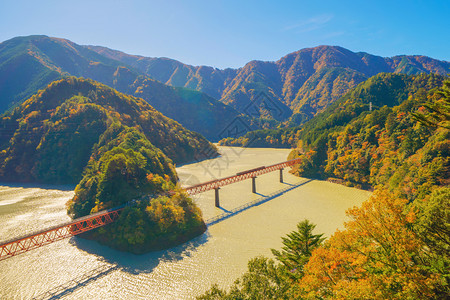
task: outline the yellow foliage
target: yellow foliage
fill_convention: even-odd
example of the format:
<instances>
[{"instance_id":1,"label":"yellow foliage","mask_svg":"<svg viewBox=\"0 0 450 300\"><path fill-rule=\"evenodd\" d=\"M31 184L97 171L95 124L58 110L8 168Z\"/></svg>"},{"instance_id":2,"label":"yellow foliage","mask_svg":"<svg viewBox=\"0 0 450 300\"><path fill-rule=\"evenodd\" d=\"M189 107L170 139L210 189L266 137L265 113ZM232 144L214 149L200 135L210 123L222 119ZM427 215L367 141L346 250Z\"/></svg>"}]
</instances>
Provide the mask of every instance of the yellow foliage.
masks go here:
<instances>
[{"instance_id":1,"label":"yellow foliage","mask_svg":"<svg viewBox=\"0 0 450 300\"><path fill-rule=\"evenodd\" d=\"M308 263L305 267L305 276L299 284L308 296L330 297L337 299L413 299L433 296L433 289L439 281L438 275L425 273L422 263L426 256L424 243L410 228L415 219L415 212L406 210L407 200L395 196L385 191L377 191L371 199L363 203L362 207L349 209L347 214L353 220L345 224L346 230L336 232L330 239L325 246L314 251Z\"/></svg>"}]
</instances>

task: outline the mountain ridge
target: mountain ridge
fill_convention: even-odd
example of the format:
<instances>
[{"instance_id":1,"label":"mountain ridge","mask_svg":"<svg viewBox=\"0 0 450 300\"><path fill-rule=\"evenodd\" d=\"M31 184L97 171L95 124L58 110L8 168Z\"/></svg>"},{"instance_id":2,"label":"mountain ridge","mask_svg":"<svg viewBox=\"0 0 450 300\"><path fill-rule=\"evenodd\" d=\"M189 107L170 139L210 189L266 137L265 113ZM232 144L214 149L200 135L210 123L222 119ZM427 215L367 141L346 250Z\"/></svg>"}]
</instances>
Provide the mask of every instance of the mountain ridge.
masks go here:
<instances>
[{"instance_id":1,"label":"mountain ridge","mask_svg":"<svg viewBox=\"0 0 450 300\"><path fill-rule=\"evenodd\" d=\"M288 54L275 61L254 60L237 69L219 69L207 66L191 66L169 58L152 58L129 54L99 46L82 46L65 39L42 36L16 37L0 44L0 111L4 111L8 106L16 105L52 81L69 75L90 78L107 85L121 92L143 98L158 110L191 130L199 132L214 142L225 137L221 135L235 119L244 117L246 125L242 134L250 130L298 125L310 119L322 111L356 85L381 72L410 74L429 73L445 74L450 73L450 63L423 56L412 56L404 55L385 58L363 52L354 52L339 46L321 46L302 49ZM197 90L191 93L181 88Z\"/></svg>"},{"instance_id":2,"label":"mountain ridge","mask_svg":"<svg viewBox=\"0 0 450 300\"><path fill-rule=\"evenodd\" d=\"M230 138L226 138L220 141L219 145L237 146L244 147L262 147L295 148L301 139L303 145L297 147L302 148L317 141L319 136L325 136L334 130L343 126L350 122L361 114L365 114L372 110L375 111L380 109L384 106L391 107L398 105L402 102L415 95L420 95L424 91L441 85L443 81L446 77L433 74L407 75L403 74L383 73L379 73L356 86L330 105L322 112L318 114L312 119L299 126L268 130L261 130L251 131L236 139Z\"/></svg>"},{"instance_id":3,"label":"mountain ridge","mask_svg":"<svg viewBox=\"0 0 450 300\"><path fill-rule=\"evenodd\" d=\"M359 83L379 73L403 73L407 74L434 73L445 75L450 72L450 62L442 61L421 55L401 55L390 57L383 57L370 54L366 52L354 52L339 46L332 46L323 45L315 47L302 49L288 54L275 61L252 60L239 69L219 69L206 66L193 66L171 59L128 55L123 52L99 46L84 46L110 58L126 61L129 65L145 73L152 78L173 86L182 86L201 91L241 111L261 92L267 95L281 107L288 107L295 116L291 118L299 124L322 111L330 104ZM202 76L202 72L206 73L209 77ZM162 68L166 72L159 72ZM289 112L284 118L289 117Z\"/></svg>"},{"instance_id":4,"label":"mountain ridge","mask_svg":"<svg viewBox=\"0 0 450 300\"><path fill-rule=\"evenodd\" d=\"M228 124L228 120L236 118L239 114L236 110L199 91L192 91L186 99L184 89L177 87L171 87L147 77L139 71L119 61L111 59L70 41L65 39L48 37L40 36L17 37L0 44L0 112L13 108L53 81L68 76L72 76L89 78L107 85L123 93L143 98L159 111L192 130L199 132L212 140L218 140L217 133L221 132ZM202 118L195 118L197 114L208 117ZM177 107L183 107L184 111L179 111ZM140 86L144 81L148 86ZM192 101L195 97L199 101Z\"/></svg>"}]
</instances>

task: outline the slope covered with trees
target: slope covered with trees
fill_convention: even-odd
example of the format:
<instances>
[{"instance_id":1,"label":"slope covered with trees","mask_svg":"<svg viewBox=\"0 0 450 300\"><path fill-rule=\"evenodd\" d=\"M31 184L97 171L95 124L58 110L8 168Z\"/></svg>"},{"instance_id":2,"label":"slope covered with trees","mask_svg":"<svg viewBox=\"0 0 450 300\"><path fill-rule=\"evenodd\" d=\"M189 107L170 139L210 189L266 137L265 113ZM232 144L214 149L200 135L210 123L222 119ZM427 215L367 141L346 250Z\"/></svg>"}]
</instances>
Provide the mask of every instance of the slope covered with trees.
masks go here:
<instances>
[{"instance_id":1,"label":"slope covered with trees","mask_svg":"<svg viewBox=\"0 0 450 300\"><path fill-rule=\"evenodd\" d=\"M390 86L388 90L377 84L371 84L371 89L367 90L365 86L345 96L334 109L334 113L316 119L314 127L305 126L300 134L300 144L302 149L296 148L289 157L302 157L302 163L294 168L294 174L324 178L337 178L347 184L360 187L382 185L401 190L410 199L421 193L428 193L431 185L444 184L449 171L449 132L443 128L433 129L418 123L411 113L424 110L427 100L439 101L439 93L437 89L441 87L443 78L430 75L411 76L399 75L388 75L384 79L385 86ZM378 108L370 112L364 108L370 100ZM368 93L361 93L364 89Z\"/></svg>"},{"instance_id":2,"label":"slope covered with trees","mask_svg":"<svg viewBox=\"0 0 450 300\"><path fill-rule=\"evenodd\" d=\"M413 84L406 90L401 88L405 80L396 81L390 90L401 93L384 94L384 99L398 100L394 106L384 106L375 111L362 113L340 127L322 127L322 132L310 135L313 147L303 154L298 151L292 153L305 159L294 170L298 175L332 173L350 184L367 182L377 187L372 197L360 206L347 210L349 221L345 223L345 229L337 232L323 242L320 235L313 233L314 226L306 221L299 223L297 230L284 237L282 251L272 250L276 260L260 257L250 260L247 271L226 291L215 285L198 299L447 299L450 295L450 187L450 135L449 124L450 82L434 76L407 77ZM325 118L316 124L326 125L326 120L339 120ZM388 97L395 95L400 96L410 93L403 102L401 97ZM337 114L344 113L346 109L343 105ZM351 98L347 98L347 105L352 105ZM325 153L325 159L315 159ZM378 98L362 97L374 101ZM352 96L366 94L358 92Z\"/></svg>"},{"instance_id":3,"label":"slope covered with trees","mask_svg":"<svg viewBox=\"0 0 450 300\"><path fill-rule=\"evenodd\" d=\"M204 232L206 228L200 210L177 185L177 174L171 161L158 149L149 142L145 135L136 129L125 126L115 119L100 138L99 143L95 145L81 180L75 189L75 196L68 203L68 212L73 218L80 217L103 210L129 204L121 213L119 219L111 225L85 233L84 237L90 238L117 249L134 253L142 253L154 250L159 250L180 244Z\"/></svg>"},{"instance_id":4,"label":"slope covered with trees","mask_svg":"<svg viewBox=\"0 0 450 300\"><path fill-rule=\"evenodd\" d=\"M180 163L217 155L216 148L199 134L185 129L178 123L166 117L154 109L142 99L122 94L106 86L90 80L70 77L52 83L46 88L0 119L0 128L3 132L0 136L0 179L6 181L25 181L63 183L77 183L96 145L115 119L125 126L135 128L143 133L150 142L176 163Z\"/></svg>"},{"instance_id":5,"label":"slope covered with trees","mask_svg":"<svg viewBox=\"0 0 450 300\"><path fill-rule=\"evenodd\" d=\"M86 79L69 77L52 83L46 88L0 119L1 136L0 143L0 181L17 181L78 184L75 189L75 197L68 202L68 213L75 218L127 204L134 204L125 208L114 225L95 230L84 235L118 249L138 253L170 247L184 242L206 230L200 211L186 194L177 187L178 178L172 160L176 162L187 162L194 159L209 158L218 155L216 147L199 134L187 130L178 123L162 115L142 99L122 94L102 84Z\"/></svg>"},{"instance_id":6,"label":"slope covered with trees","mask_svg":"<svg viewBox=\"0 0 450 300\"><path fill-rule=\"evenodd\" d=\"M426 91L441 85L444 77L431 74L411 75L382 73L370 78L349 91L342 97L329 106L326 110L301 126L274 130L263 130L251 131L244 135L238 138L225 138L218 144L225 145L251 147L271 147L296 148L300 140L299 147L301 151L310 144L316 143L320 140L319 136L324 136L331 132L339 130L354 119L363 114L367 114L370 110L375 111L384 106L392 107L400 104L417 93L422 95Z\"/></svg>"},{"instance_id":7,"label":"slope covered with trees","mask_svg":"<svg viewBox=\"0 0 450 300\"><path fill-rule=\"evenodd\" d=\"M215 285L198 299L208 300L215 299L371 299L447 299L450 294L449 282L450 252L450 228L448 221L450 214L450 207L449 203L450 191L448 187L435 187L434 191L425 198L412 204L400 196L379 190L359 208L354 208L346 211L350 221L345 224L345 229L337 232L324 242L320 243L320 235L312 233L313 227L306 221L300 223L297 230L283 238L283 252L274 249L276 261L265 257L258 257L248 261L248 269L227 291Z\"/></svg>"},{"instance_id":8,"label":"slope covered with trees","mask_svg":"<svg viewBox=\"0 0 450 300\"><path fill-rule=\"evenodd\" d=\"M236 110L201 92L177 87L170 87L148 77L143 73L119 61L101 55L96 52L65 39L53 38L45 36L29 36L11 39L0 44L0 113L13 108L18 105L54 80L68 76L73 76L89 78L107 85L121 92L142 98L159 111L182 124L186 128L199 132L211 140L218 140L220 134L233 119L240 115Z\"/></svg>"},{"instance_id":9,"label":"slope covered with trees","mask_svg":"<svg viewBox=\"0 0 450 300\"><path fill-rule=\"evenodd\" d=\"M242 113L249 113L248 108L252 101L258 103L262 94L269 99L266 103L270 105L271 109L260 109L261 116L267 115L279 120L285 120L291 116L290 121L298 124L307 120L326 109L329 105L360 83L381 72L409 74L432 73L446 75L450 72L450 63L423 56L397 56L390 58L381 57L362 52L355 53L344 48L335 46L322 46L303 49L289 54L274 62L252 61L238 69L226 69L222 70L205 66L196 67L184 64L175 60L164 58L153 58L127 54L119 51L97 46L86 46L89 48L109 58L121 61L157 80L170 85L190 88L201 91L234 107Z\"/></svg>"}]
</instances>

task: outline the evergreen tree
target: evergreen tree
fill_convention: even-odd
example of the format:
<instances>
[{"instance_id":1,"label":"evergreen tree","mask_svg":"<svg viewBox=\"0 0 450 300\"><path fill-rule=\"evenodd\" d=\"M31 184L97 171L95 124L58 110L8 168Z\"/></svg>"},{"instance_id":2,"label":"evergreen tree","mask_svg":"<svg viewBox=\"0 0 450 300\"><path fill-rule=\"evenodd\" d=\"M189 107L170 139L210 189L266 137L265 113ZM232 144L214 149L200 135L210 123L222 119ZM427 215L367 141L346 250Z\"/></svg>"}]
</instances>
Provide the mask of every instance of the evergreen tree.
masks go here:
<instances>
[{"instance_id":1,"label":"evergreen tree","mask_svg":"<svg viewBox=\"0 0 450 300\"><path fill-rule=\"evenodd\" d=\"M271 248L271 250L274 255L290 272L293 276L298 277L303 273L303 267L307 262L313 250L319 247L324 239L322 238L323 234L314 234L312 233L316 225L311 223L307 219L297 224L297 231L293 231L286 236L288 237L282 237L283 243L282 252Z\"/></svg>"},{"instance_id":2,"label":"evergreen tree","mask_svg":"<svg viewBox=\"0 0 450 300\"><path fill-rule=\"evenodd\" d=\"M450 80L446 80L441 89L438 90L424 106L429 111L427 114L421 113L413 113L414 118L425 125L429 127L442 127L450 130Z\"/></svg>"}]
</instances>

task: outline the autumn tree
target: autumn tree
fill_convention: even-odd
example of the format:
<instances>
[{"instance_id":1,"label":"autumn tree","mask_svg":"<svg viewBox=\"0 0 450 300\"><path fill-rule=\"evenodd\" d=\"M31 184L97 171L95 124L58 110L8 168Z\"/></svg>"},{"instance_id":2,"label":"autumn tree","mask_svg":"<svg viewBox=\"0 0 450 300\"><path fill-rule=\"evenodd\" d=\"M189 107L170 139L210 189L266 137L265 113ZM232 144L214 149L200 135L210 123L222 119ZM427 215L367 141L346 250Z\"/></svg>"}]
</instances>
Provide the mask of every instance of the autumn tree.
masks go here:
<instances>
[{"instance_id":1,"label":"autumn tree","mask_svg":"<svg viewBox=\"0 0 450 300\"><path fill-rule=\"evenodd\" d=\"M431 271L428 256L426 244L412 228L417 221L417 216L414 210L407 206L407 200L403 199L385 191L377 191L371 199L363 203L362 207L350 209L347 214L352 220L345 225L346 230L336 232L324 246L314 251L308 263L305 267L305 275L299 283L304 295L309 298L319 297L346 299L422 299L434 297L442 279L441 275Z\"/></svg>"},{"instance_id":2,"label":"autumn tree","mask_svg":"<svg viewBox=\"0 0 450 300\"><path fill-rule=\"evenodd\" d=\"M450 187L446 186L435 190L425 200L414 202L414 207L418 212L418 216L417 221L414 225L414 229L422 240L426 245L427 249L426 253L428 262L427 269L428 272L439 274L441 279L436 289L436 294L444 298L450 294L450 200Z\"/></svg>"},{"instance_id":3,"label":"autumn tree","mask_svg":"<svg viewBox=\"0 0 450 300\"><path fill-rule=\"evenodd\" d=\"M446 80L443 84L442 88L437 91L431 96L429 101L422 106L428 111L424 112L423 110L413 114L414 117L420 122L430 127L442 127L450 130L450 80Z\"/></svg>"}]
</instances>

